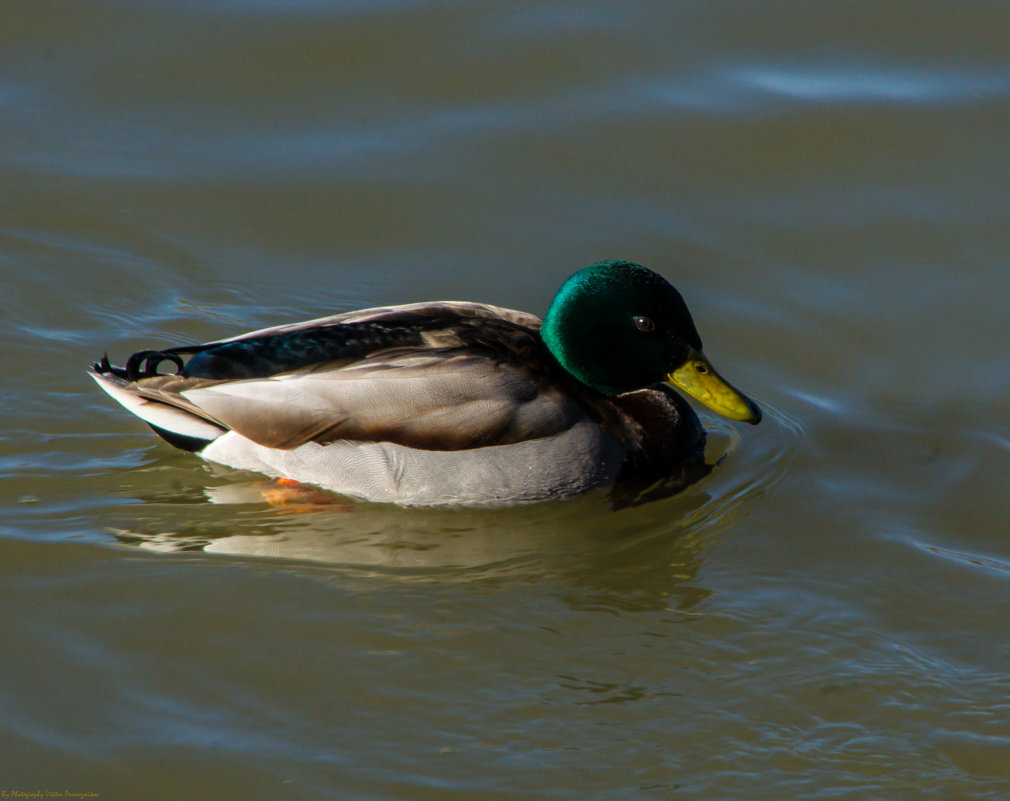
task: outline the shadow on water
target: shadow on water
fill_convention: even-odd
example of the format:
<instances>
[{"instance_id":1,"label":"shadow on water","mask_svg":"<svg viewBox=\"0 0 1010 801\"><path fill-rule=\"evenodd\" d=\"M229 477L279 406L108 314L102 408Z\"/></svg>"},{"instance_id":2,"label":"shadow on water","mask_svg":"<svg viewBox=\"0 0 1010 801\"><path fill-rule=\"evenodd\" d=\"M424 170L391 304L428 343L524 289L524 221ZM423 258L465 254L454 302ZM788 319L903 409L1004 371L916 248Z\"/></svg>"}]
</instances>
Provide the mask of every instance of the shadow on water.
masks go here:
<instances>
[{"instance_id":1,"label":"shadow on water","mask_svg":"<svg viewBox=\"0 0 1010 801\"><path fill-rule=\"evenodd\" d=\"M156 460L121 475L123 493L141 502L119 507L110 528L119 543L161 553L193 552L328 566L344 575L404 582L530 582L559 579L571 588L565 599L575 608L607 606L620 609L690 608L709 593L694 584L707 547L782 479L798 441L799 427L782 412L765 404L767 423L742 433L728 423L705 418L710 437L703 464L689 465L655 485L596 493L572 500L490 509L416 509L315 497L294 506L270 507L264 497L277 485L256 475L201 465L156 445Z\"/></svg>"}]
</instances>

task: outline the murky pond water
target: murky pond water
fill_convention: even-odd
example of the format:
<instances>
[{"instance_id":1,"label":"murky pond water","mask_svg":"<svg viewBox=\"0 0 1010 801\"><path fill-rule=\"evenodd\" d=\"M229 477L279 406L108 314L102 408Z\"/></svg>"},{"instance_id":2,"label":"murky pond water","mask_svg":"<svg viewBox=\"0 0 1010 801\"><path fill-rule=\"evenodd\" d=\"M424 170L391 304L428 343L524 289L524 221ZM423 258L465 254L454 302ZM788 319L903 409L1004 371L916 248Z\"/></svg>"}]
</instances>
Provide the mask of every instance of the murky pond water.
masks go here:
<instances>
[{"instance_id":1,"label":"murky pond water","mask_svg":"<svg viewBox=\"0 0 1010 801\"><path fill-rule=\"evenodd\" d=\"M1010 6L998 3L583 3L37 0L0 11L0 322L4 392L0 404L0 792L95 792L101 798L511 799L516 798L1003 799L1010 795L1010 542L1005 494L1010 456L1010 46ZM289 515L262 502L252 475L213 469L164 445L95 389L83 370L106 350L115 358L153 344L200 341L363 306L447 298L485 301L541 313L564 277L587 263L617 256L663 272L687 297L712 360L769 412L756 429L704 418L725 458L712 474L678 495L617 509L603 496L500 510L411 510L364 504Z\"/></svg>"}]
</instances>

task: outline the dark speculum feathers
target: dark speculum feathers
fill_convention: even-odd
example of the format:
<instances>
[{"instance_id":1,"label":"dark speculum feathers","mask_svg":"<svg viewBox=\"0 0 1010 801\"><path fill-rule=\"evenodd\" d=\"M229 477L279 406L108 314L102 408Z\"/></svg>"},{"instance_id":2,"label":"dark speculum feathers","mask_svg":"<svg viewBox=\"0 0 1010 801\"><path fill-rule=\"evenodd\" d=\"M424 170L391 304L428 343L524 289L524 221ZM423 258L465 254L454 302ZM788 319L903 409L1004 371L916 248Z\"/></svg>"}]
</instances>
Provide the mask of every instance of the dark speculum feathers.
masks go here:
<instances>
[{"instance_id":1,"label":"dark speculum feathers","mask_svg":"<svg viewBox=\"0 0 1010 801\"><path fill-rule=\"evenodd\" d=\"M336 325L244 339L212 346L197 354L190 361L182 374L189 378L234 379L264 378L321 363L342 359L361 359L376 351L388 347L415 344L421 340L417 330L409 328L393 328L373 323L357 323L346 325Z\"/></svg>"},{"instance_id":2,"label":"dark speculum feathers","mask_svg":"<svg viewBox=\"0 0 1010 801\"><path fill-rule=\"evenodd\" d=\"M97 373L111 373L130 381L170 374L158 370L164 362L171 362L175 368L174 373L184 377L223 380L262 378L322 363L363 358L372 353L390 348L421 344L421 331L433 324L425 320L413 324L390 326L369 322L317 327L209 345L184 346L160 350L143 350L130 356L125 367L121 368L110 364L107 355L93 365Z\"/></svg>"},{"instance_id":3,"label":"dark speculum feathers","mask_svg":"<svg viewBox=\"0 0 1010 801\"><path fill-rule=\"evenodd\" d=\"M362 358L375 351L391 347L412 345L420 343L420 334L416 328L394 328L372 323L360 323L316 328L230 342L204 349L194 355L183 371L184 376L218 379L241 379L266 377L333 360Z\"/></svg>"}]
</instances>

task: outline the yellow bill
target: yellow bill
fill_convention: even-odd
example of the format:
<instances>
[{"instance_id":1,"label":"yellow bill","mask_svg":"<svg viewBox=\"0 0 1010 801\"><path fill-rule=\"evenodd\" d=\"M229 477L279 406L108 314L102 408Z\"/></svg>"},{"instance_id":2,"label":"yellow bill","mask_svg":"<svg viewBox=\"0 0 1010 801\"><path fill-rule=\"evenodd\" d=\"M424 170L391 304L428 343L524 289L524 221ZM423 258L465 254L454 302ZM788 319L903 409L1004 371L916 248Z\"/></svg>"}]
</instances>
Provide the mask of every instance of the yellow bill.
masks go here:
<instances>
[{"instance_id":1,"label":"yellow bill","mask_svg":"<svg viewBox=\"0 0 1010 801\"><path fill-rule=\"evenodd\" d=\"M702 353L692 349L688 359L682 366L667 375L667 381L714 411L730 419L756 424L761 420L762 414L756 404L721 378Z\"/></svg>"}]
</instances>

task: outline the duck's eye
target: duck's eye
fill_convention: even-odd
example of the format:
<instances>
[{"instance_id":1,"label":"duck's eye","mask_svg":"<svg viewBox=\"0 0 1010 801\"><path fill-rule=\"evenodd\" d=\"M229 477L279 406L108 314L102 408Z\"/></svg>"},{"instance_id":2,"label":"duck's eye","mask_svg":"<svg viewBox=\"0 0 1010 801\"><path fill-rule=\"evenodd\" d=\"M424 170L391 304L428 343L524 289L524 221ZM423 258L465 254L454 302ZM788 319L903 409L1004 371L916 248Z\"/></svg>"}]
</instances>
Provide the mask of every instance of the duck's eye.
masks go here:
<instances>
[{"instance_id":1,"label":"duck's eye","mask_svg":"<svg viewBox=\"0 0 1010 801\"><path fill-rule=\"evenodd\" d=\"M633 318L633 322L636 328L640 331L646 332L654 329L654 323L650 318L643 316L637 316Z\"/></svg>"}]
</instances>

